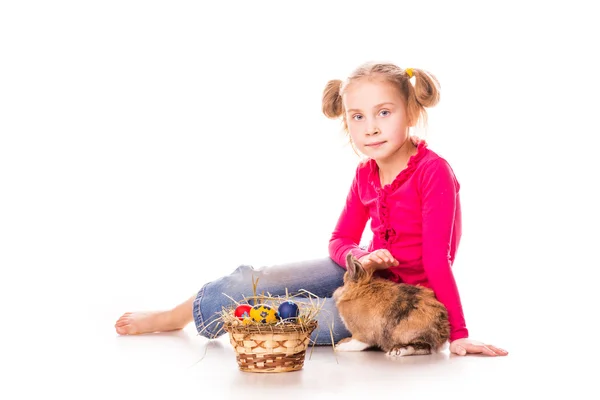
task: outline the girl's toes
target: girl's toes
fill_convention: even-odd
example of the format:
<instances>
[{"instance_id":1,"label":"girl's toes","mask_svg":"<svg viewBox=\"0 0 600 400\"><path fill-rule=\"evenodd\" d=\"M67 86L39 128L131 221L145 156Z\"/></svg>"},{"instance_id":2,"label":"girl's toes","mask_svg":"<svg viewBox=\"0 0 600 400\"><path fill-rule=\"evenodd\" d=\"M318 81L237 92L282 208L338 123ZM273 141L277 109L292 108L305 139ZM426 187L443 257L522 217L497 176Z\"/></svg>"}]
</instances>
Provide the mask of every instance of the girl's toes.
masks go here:
<instances>
[{"instance_id":1,"label":"girl's toes","mask_svg":"<svg viewBox=\"0 0 600 400\"><path fill-rule=\"evenodd\" d=\"M117 326L116 328L116 332L121 335L125 335L129 334L129 330L130 326L126 325L122 325L124 326Z\"/></svg>"}]
</instances>

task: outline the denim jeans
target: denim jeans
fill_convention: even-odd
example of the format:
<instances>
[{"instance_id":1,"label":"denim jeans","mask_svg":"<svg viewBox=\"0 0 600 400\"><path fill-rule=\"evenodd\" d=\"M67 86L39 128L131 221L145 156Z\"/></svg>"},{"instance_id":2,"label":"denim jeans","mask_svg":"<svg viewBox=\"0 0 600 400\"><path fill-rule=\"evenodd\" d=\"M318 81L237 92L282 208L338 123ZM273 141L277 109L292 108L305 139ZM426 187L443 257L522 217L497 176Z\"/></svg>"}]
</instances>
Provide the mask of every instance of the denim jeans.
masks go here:
<instances>
[{"instance_id":1,"label":"denim jeans","mask_svg":"<svg viewBox=\"0 0 600 400\"><path fill-rule=\"evenodd\" d=\"M311 335L311 341L316 345L332 345L332 333L334 343L350 335L340 318L332 296L334 290L343 284L343 277L345 270L328 257L306 261L256 268L246 265L241 265L230 274L205 284L199 291L193 303L193 315L196 327L200 335L213 339L225 333L219 320L223 308L234 304L228 296L239 302L253 295L252 281L258 279L256 294L269 294L273 297L286 296L286 287L290 296L295 295L303 288L319 298L311 297L319 303L320 310L316 318L318 326ZM302 294L292 300L298 303L309 301L308 296Z\"/></svg>"}]
</instances>

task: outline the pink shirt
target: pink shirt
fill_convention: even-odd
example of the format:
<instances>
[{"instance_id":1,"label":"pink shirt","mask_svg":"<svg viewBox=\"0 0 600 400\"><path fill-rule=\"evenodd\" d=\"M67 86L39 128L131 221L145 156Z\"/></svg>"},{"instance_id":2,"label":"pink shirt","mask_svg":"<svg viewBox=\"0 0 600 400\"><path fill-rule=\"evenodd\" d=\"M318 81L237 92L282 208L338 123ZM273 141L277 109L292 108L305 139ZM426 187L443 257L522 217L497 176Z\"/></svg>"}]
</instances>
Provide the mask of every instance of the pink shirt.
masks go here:
<instances>
[{"instance_id":1,"label":"pink shirt","mask_svg":"<svg viewBox=\"0 0 600 400\"><path fill-rule=\"evenodd\" d=\"M398 266L376 272L381 276L396 282L431 287L437 298L447 307L451 329L450 341L468 336L458 289L451 269L461 236L461 215L459 195L460 186L448 162L429 149L425 140L418 140L417 153L410 158L407 166L391 184L381 187L377 163L371 159L361 163L358 167L343 210L330 240L329 249L330 257L338 264L345 267L345 256L350 251L359 258L377 249L387 249L399 262ZM359 247L363 231L370 218L373 238L366 251Z\"/></svg>"}]
</instances>

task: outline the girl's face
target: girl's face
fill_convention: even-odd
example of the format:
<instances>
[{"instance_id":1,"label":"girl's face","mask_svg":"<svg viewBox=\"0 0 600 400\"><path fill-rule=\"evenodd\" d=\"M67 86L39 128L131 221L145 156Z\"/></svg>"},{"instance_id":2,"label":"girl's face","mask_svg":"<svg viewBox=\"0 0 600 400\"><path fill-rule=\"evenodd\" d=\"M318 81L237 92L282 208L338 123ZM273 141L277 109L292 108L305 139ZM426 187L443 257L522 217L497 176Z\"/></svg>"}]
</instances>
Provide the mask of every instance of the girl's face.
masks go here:
<instances>
[{"instance_id":1,"label":"girl's face","mask_svg":"<svg viewBox=\"0 0 600 400\"><path fill-rule=\"evenodd\" d=\"M409 138L409 123L404 100L396 88L391 84L381 79L367 79L363 78L349 85L343 96L343 101L348 129L351 138L357 149L365 155L377 161L391 161L393 157Z\"/></svg>"}]
</instances>

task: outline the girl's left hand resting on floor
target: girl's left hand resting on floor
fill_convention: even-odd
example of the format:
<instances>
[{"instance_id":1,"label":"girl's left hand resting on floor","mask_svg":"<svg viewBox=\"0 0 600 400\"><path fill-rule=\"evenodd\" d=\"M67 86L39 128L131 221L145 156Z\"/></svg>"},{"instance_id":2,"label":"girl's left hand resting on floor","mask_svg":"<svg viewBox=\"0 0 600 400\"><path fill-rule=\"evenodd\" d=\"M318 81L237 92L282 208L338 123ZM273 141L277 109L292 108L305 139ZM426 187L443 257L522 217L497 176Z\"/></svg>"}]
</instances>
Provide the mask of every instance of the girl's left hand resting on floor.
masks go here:
<instances>
[{"instance_id":1,"label":"girl's left hand resting on floor","mask_svg":"<svg viewBox=\"0 0 600 400\"><path fill-rule=\"evenodd\" d=\"M450 352L458 355L463 356L469 354L479 354L491 356L506 356L508 352L492 345L487 344L467 338L463 338L461 339L457 339L450 343Z\"/></svg>"}]
</instances>

